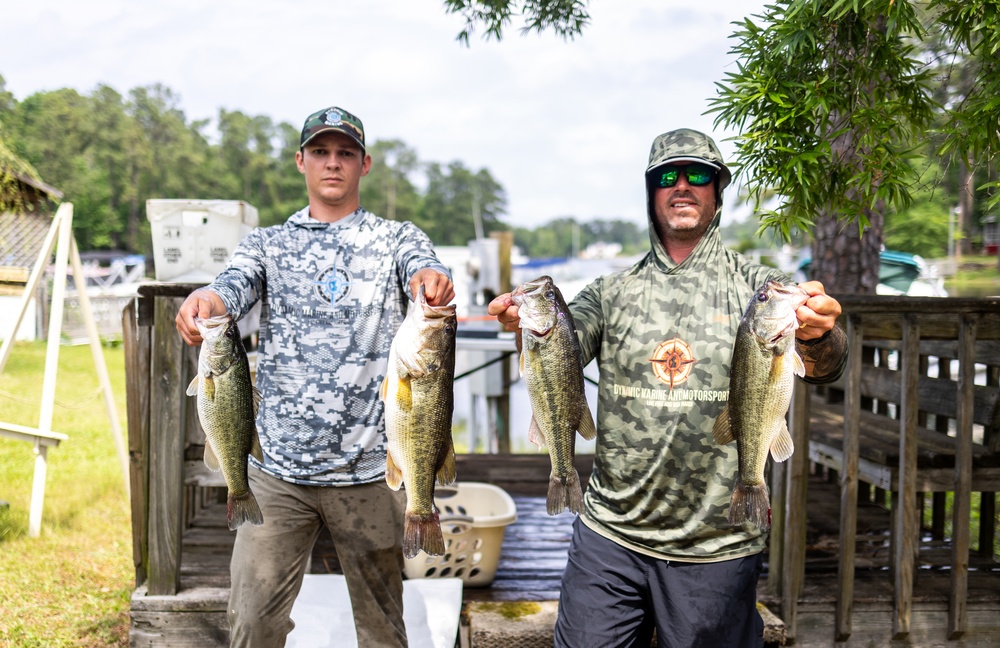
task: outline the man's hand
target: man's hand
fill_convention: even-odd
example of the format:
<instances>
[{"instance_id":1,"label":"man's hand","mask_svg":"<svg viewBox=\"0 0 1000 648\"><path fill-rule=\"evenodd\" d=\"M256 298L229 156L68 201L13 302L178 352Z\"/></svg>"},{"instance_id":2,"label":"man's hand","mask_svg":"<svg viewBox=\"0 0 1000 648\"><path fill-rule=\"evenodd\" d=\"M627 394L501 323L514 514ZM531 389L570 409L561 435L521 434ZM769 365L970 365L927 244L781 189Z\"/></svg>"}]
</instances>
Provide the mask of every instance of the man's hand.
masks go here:
<instances>
[{"instance_id":1,"label":"man's hand","mask_svg":"<svg viewBox=\"0 0 1000 648\"><path fill-rule=\"evenodd\" d=\"M193 292L187 297L178 310L175 320L175 325L183 340L190 346L196 346L202 343L202 338L193 318L205 319L226 314L227 310L221 298L214 292L204 287Z\"/></svg>"},{"instance_id":2,"label":"man's hand","mask_svg":"<svg viewBox=\"0 0 1000 648\"><path fill-rule=\"evenodd\" d=\"M499 322L504 326L504 329L510 332L518 332L520 329L518 307L511 298L511 293L505 293L496 297L488 304L487 309L488 314L496 317Z\"/></svg>"},{"instance_id":3,"label":"man's hand","mask_svg":"<svg viewBox=\"0 0 1000 648\"><path fill-rule=\"evenodd\" d=\"M424 286L426 302L432 306L445 306L451 303L455 296L453 283L447 275L431 268L425 268L416 272L412 277L409 283L412 299L416 300L420 286Z\"/></svg>"},{"instance_id":4,"label":"man's hand","mask_svg":"<svg viewBox=\"0 0 1000 648\"><path fill-rule=\"evenodd\" d=\"M826 294L823 284L817 281L811 281L798 284L811 296L795 313L799 323L799 328L796 333L796 338L800 340L808 340L818 338L833 328L842 310L841 306L837 300Z\"/></svg>"}]
</instances>

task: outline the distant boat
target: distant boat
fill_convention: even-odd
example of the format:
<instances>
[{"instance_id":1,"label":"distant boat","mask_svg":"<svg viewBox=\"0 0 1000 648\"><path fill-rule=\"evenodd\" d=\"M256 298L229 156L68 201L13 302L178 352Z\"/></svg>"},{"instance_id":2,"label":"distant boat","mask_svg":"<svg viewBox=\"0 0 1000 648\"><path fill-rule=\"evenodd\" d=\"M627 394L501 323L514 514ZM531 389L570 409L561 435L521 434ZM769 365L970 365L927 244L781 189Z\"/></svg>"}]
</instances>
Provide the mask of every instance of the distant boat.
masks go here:
<instances>
[{"instance_id":1,"label":"distant boat","mask_svg":"<svg viewBox=\"0 0 1000 648\"><path fill-rule=\"evenodd\" d=\"M884 249L880 254L879 282L876 288L876 295L896 295L945 297L949 295L943 285L943 277L939 277L920 255ZM808 257L801 261L798 268L801 278L808 277L812 259Z\"/></svg>"}]
</instances>

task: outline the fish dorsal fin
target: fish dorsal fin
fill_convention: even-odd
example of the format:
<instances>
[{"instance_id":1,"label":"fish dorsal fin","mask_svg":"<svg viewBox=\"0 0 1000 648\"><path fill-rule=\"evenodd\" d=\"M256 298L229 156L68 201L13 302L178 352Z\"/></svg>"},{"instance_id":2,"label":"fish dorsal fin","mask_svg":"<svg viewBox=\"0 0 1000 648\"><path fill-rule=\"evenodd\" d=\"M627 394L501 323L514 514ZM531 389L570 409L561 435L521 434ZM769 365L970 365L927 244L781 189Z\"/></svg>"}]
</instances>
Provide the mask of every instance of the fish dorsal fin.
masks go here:
<instances>
[{"instance_id":1,"label":"fish dorsal fin","mask_svg":"<svg viewBox=\"0 0 1000 648\"><path fill-rule=\"evenodd\" d=\"M782 462L786 460L793 454L794 446L793 442L784 419L780 419L779 431L771 445L770 450L773 459L777 462Z\"/></svg>"},{"instance_id":2,"label":"fish dorsal fin","mask_svg":"<svg viewBox=\"0 0 1000 648\"><path fill-rule=\"evenodd\" d=\"M589 440L594 439L597 434L593 416L585 396L581 394L582 406L582 414L578 430L580 434L584 439Z\"/></svg>"},{"instance_id":3,"label":"fish dorsal fin","mask_svg":"<svg viewBox=\"0 0 1000 648\"><path fill-rule=\"evenodd\" d=\"M713 426L713 438L717 444L724 445L732 442L735 438L732 432L731 428L729 412L727 403L724 407L720 415L717 417Z\"/></svg>"},{"instance_id":4,"label":"fish dorsal fin","mask_svg":"<svg viewBox=\"0 0 1000 648\"><path fill-rule=\"evenodd\" d=\"M219 461L209 441L207 439L204 448L204 463L212 472L218 472L221 468Z\"/></svg>"}]
</instances>

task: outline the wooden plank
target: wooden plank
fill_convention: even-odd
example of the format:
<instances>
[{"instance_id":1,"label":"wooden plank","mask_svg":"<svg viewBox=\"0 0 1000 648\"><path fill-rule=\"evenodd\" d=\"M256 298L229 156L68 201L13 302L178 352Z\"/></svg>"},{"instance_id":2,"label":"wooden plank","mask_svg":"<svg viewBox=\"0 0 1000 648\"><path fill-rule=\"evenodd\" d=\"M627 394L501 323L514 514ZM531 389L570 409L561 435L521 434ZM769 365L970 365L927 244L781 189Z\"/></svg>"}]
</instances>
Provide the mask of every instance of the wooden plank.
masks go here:
<instances>
[{"instance_id":1,"label":"wooden plank","mask_svg":"<svg viewBox=\"0 0 1000 648\"><path fill-rule=\"evenodd\" d=\"M805 565L806 512L809 491L808 458L805 452L794 452L786 463L787 510L781 572L781 590L782 594L781 615L785 621L787 637L795 639L798 598L804 587ZM808 391L804 384L796 382L790 407L792 425L793 447L804 448L808 446L808 427L804 424L809 418L809 406Z\"/></svg>"},{"instance_id":2,"label":"wooden plank","mask_svg":"<svg viewBox=\"0 0 1000 648\"><path fill-rule=\"evenodd\" d=\"M0 435L9 438L49 447L53 447L58 446L61 441L68 440L69 437L65 434L48 430L43 430L22 425L4 422L0 422Z\"/></svg>"},{"instance_id":3,"label":"wooden plank","mask_svg":"<svg viewBox=\"0 0 1000 648\"><path fill-rule=\"evenodd\" d=\"M956 418L957 428L957 449L955 469L951 579L952 584L948 617L948 639L955 639L963 635L967 628L967 608L968 564L970 535L973 415L973 397L975 366L974 345L977 333L977 317L966 313L962 317L959 341L959 373L957 387L958 410Z\"/></svg>"},{"instance_id":4,"label":"wooden plank","mask_svg":"<svg viewBox=\"0 0 1000 648\"><path fill-rule=\"evenodd\" d=\"M919 319L923 340L958 340L959 326L957 315L964 313L976 313L980 315L980 338L984 340L1000 340L1000 298L957 298L876 296L864 295L839 295L838 298L845 314L864 316L866 328L866 337L873 339L902 340L903 336L903 327L900 316L905 313Z\"/></svg>"},{"instance_id":5,"label":"wooden plank","mask_svg":"<svg viewBox=\"0 0 1000 648\"><path fill-rule=\"evenodd\" d=\"M860 442L860 392L855 386L860 384L862 368L862 342L864 330L861 317L849 315L847 329L849 358L846 369L848 390L844 402L843 463L840 469L841 503L839 540L841 549L838 566L838 580L839 584L835 620L835 637L837 641L844 641L852 634L852 620L854 593L854 570L857 524L858 467Z\"/></svg>"},{"instance_id":6,"label":"wooden plank","mask_svg":"<svg viewBox=\"0 0 1000 648\"><path fill-rule=\"evenodd\" d=\"M186 414L186 375L183 369L184 343L176 331L174 321L177 309L182 301L178 298L157 298L153 317L150 410L149 459L149 558L148 579L149 593L156 595L172 595L178 591L181 554L183 440L185 435L179 428Z\"/></svg>"},{"instance_id":7,"label":"wooden plank","mask_svg":"<svg viewBox=\"0 0 1000 648\"><path fill-rule=\"evenodd\" d=\"M902 391L900 424L900 458L898 491L898 505L894 511L895 600L895 612L893 618L893 637L902 639L909 633L912 609L914 574L918 548L919 519L916 507L917 455L917 432L919 409L917 394L919 374L919 346L921 326L914 314L906 314L903 319L903 344L901 354Z\"/></svg>"},{"instance_id":8,"label":"wooden plank","mask_svg":"<svg viewBox=\"0 0 1000 648\"><path fill-rule=\"evenodd\" d=\"M138 325L138 299L132 299L122 313L123 343L125 354L126 396L128 440L130 463L130 500L131 504L133 559L137 586L145 582L148 572L148 490L149 468L147 461L149 436L150 404L150 348L151 328Z\"/></svg>"},{"instance_id":9,"label":"wooden plank","mask_svg":"<svg viewBox=\"0 0 1000 648\"><path fill-rule=\"evenodd\" d=\"M918 382L918 392L921 411L953 418L957 406L957 397L954 391L954 381L946 378L936 378L920 374ZM866 396L899 404L901 399L898 372L885 367L866 366L862 375L861 391ZM1000 388L987 386L973 386L974 407L973 414L975 423L994 426L1000 425Z\"/></svg>"}]
</instances>

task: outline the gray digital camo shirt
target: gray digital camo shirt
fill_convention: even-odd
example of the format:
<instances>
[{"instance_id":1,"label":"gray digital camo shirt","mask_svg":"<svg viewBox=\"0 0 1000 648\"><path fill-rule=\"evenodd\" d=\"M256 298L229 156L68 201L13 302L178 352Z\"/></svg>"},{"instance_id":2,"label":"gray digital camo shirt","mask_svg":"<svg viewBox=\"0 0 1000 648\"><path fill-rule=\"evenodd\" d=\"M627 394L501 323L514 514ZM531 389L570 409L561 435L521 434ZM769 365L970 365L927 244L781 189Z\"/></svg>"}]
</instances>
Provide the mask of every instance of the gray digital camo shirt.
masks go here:
<instances>
[{"instance_id":1,"label":"gray digital camo shirt","mask_svg":"<svg viewBox=\"0 0 1000 648\"><path fill-rule=\"evenodd\" d=\"M390 343L407 310L409 277L427 266L451 275L436 257L430 239L412 223L387 221L362 209L335 223L323 223L310 218L308 207L292 215L283 225L254 229L238 246L226 268L208 288L219 294L232 316L241 318L259 298L262 302L256 381L262 396L257 425L264 454L263 471L287 481L309 485L343 485L373 482L384 478L386 447L382 402L377 395L385 372Z\"/></svg>"},{"instance_id":2,"label":"gray digital camo shirt","mask_svg":"<svg viewBox=\"0 0 1000 648\"><path fill-rule=\"evenodd\" d=\"M693 253L679 265L673 262L655 234L651 234L652 251L630 269L595 280L569 303L583 348L584 364L596 358L600 371L594 470L585 494L584 524L627 548L655 557L694 562L712 562L753 554L764 549L765 536L751 524L733 528L728 521L731 494L738 470L736 443L720 446L712 438L712 425L728 399L730 361L738 324L754 290L770 278L788 281L779 271L753 263L724 246L718 229L719 213Z\"/></svg>"}]
</instances>

